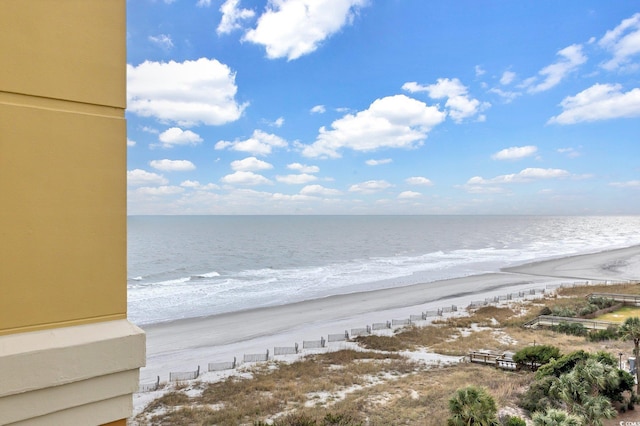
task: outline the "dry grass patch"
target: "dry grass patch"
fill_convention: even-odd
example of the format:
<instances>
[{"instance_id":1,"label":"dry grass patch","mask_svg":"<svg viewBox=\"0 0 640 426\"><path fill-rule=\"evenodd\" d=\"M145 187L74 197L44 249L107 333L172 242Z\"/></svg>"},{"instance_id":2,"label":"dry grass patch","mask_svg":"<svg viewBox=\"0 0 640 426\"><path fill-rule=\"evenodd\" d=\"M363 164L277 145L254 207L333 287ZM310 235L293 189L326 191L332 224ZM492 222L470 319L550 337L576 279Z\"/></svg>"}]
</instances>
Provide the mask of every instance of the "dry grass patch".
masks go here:
<instances>
[{"instance_id":1,"label":"dry grass patch","mask_svg":"<svg viewBox=\"0 0 640 426\"><path fill-rule=\"evenodd\" d=\"M372 378L393 377L420 371L423 367L395 353L386 353L344 350L309 356L302 360L291 364L267 364L260 364L251 369L251 378L230 377L222 382L203 384L202 395L190 398L181 392L172 392L155 401L137 418L140 424L213 424L228 425L251 424L257 420L265 420L284 412L301 409L309 399L310 395L322 393L337 393L372 385ZM166 409L158 410L161 406Z\"/></svg>"},{"instance_id":2,"label":"dry grass patch","mask_svg":"<svg viewBox=\"0 0 640 426\"><path fill-rule=\"evenodd\" d=\"M634 284L600 285L572 287L563 287L556 290L557 294L562 297L581 297L583 298L592 293L603 293L626 294L640 294L640 284Z\"/></svg>"}]
</instances>

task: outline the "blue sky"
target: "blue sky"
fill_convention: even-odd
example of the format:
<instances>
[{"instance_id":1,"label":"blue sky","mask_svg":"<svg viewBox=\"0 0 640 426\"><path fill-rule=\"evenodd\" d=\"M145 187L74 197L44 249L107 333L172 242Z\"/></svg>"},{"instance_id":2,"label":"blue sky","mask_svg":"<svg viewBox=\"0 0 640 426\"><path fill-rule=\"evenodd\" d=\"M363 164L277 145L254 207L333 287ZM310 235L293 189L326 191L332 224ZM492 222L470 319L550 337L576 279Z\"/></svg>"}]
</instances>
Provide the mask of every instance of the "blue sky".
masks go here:
<instances>
[{"instance_id":1,"label":"blue sky","mask_svg":"<svg viewBox=\"0 0 640 426\"><path fill-rule=\"evenodd\" d=\"M128 0L127 7L128 214L640 214L640 3L633 1L558 1L282 0Z\"/></svg>"}]
</instances>

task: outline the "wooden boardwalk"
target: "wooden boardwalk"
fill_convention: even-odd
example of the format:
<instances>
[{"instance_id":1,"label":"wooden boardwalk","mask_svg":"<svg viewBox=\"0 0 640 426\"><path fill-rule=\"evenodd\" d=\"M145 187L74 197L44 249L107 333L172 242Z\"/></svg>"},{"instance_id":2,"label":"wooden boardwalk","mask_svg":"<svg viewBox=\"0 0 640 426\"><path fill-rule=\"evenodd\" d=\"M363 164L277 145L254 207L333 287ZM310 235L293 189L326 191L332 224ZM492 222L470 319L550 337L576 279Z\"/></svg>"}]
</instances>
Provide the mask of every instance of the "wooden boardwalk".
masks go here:
<instances>
[{"instance_id":1,"label":"wooden boardwalk","mask_svg":"<svg viewBox=\"0 0 640 426\"><path fill-rule=\"evenodd\" d=\"M581 323L585 328L595 330L605 330L609 327L614 326L619 326L620 324L614 322L591 319L573 318L548 315L541 315L522 325L526 328L535 328L539 326L555 326L564 323Z\"/></svg>"},{"instance_id":2,"label":"wooden boardwalk","mask_svg":"<svg viewBox=\"0 0 640 426\"><path fill-rule=\"evenodd\" d=\"M640 306L640 295L624 294L602 293L592 293L587 295L587 299L596 298L603 298L612 299L617 302L622 303L626 305L636 306Z\"/></svg>"},{"instance_id":3,"label":"wooden boardwalk","mask_svg":"<svg viewBox=\"0 0 640 426\"><path fill-rule=\"evenodd\" d=\"M498 368L509 370L518 370L518 365L513 360L512 358L514 354L510 352L500 352L484 350L477 351L470 351L468 355L469 362L488 365L492 365Z\"/></svg>"}]
</instances>

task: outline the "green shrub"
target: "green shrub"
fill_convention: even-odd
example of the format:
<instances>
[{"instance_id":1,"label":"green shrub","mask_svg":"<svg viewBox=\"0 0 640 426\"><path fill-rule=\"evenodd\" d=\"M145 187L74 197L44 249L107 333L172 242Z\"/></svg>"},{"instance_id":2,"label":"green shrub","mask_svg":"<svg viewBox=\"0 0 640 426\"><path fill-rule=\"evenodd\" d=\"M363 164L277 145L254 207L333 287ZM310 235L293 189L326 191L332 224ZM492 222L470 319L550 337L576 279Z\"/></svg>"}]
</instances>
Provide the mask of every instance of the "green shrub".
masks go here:
<instances>
[{"instance_id":1,"label":"green shrub","mask_svg":"<svg viewBox=\"0 0 640 426\"><path fill-rule=\"evenodd\" d=\"M566 317L572 318L576 316L576 311L569 307L563 307L555 306L550 310L552 310L552 314L555 316Z\"/></svg>"},{"instance_id":2,"label":"green shrub","mask_svg":"<svg viewBox=\"0 0 640 426\"><path fill-rule=\"evenodd\" d=\"M591 342L596 342L610 340L617 340L619 336L618 329L616 326L610 326L604 330L594 330L590 331L587 335L587 340Z\"/></svg>"},{"instance_id":3,"label":"green shrub","mask_svg":"<svg viewBox=\"0 0 640 426\"><path fill-rule=\"evenodd\" d=\"M603 309L605 309L613 306L617 303L614 299L603 297L593 297L595 298L590 298L589 303L594 305L597 306L598 310Z\"/></svg>"},{"instance_id":4,"label":"green shrub","mask_svg":"<svg viewBox=\"0 0 640 426\"><path fill-rule=\"evenodd\" d=\"M533 368L536 364L543 365L550 361L552 359L558 359L561 355L560 351L557 347L550 345L539 345L533 346L526 347L517 352L513 357L515 363L529 365Z\"/></svg>"},{"instance_id":5,"label":"green shrub","mask_svg":"<svg viewBox=\"0 0 640 426\"><path fill-rule=\"evenodd\" d=\"M574 323L562 322L555 326L551 327L552 330L569 335L582 336L587 336L587 330L582 323Z\"/></svg>"},{"instance_id":6,"label":"green shrub","mask_svg":"<svg viewBox=\"0 0 640 426\"><path fill-rule=\"evenodd\" d=\"M526 422L523 418L517 417L507 416L506 418L502 420L502 424L505 426L526 426Z\"/></svg>"},{"instance_id":7,"label":"green shrub","mask_svg":"<svg viewBox=\"0 0 640 426\"><path fill-rule=\"evenodd\" d=\"M570 372L578 362L588 359L590 355L583 350L578 350L553 360L540 367L536 373L536 378L539 379L548 376L560 377L563 374Z\"/></svg>"}]
</instances>

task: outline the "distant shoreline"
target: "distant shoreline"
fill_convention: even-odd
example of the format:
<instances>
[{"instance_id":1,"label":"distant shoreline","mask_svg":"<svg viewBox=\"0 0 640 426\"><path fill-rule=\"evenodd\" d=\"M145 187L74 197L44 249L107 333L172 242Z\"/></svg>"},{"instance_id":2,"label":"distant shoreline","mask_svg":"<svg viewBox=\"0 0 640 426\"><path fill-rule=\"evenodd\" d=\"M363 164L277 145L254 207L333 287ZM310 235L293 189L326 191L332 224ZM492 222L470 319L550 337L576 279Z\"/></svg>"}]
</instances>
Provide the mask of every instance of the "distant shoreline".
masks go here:
<instances>
[{"instance_id":1,"label":"distant shoreline","mask_svg":"<svg viewBox=\"0 0 640 426\"><path fill-rule=\"evenodd\" d=\"M259 308L211 316L185 319L143 326L147 334L147 365L141 372L142 381L170 371L179 371L203 358L210 360L245 351L314 338L335 330L342 330L390 317L412 313L452 304L464 307L474 300L502 293L543 287L550 284L558 284L566 279L577 280L609 281L640 279L640 245L624 248L547 260L506 268L501 272L476 275L393 288L338 295L277 306ZM622 269L605 268L613 262Z\"/></svg>"}]
</instances>

